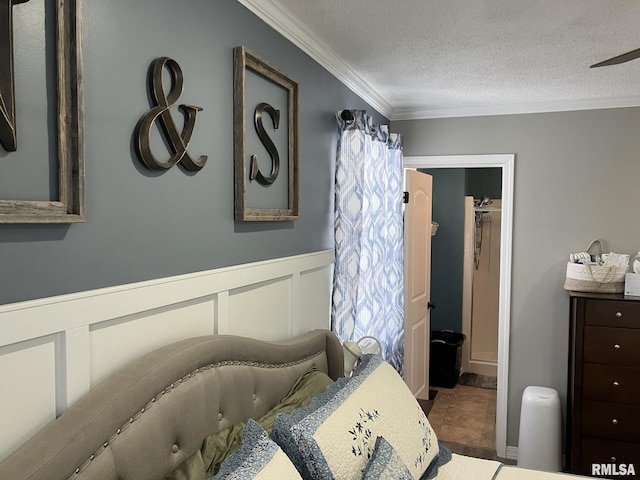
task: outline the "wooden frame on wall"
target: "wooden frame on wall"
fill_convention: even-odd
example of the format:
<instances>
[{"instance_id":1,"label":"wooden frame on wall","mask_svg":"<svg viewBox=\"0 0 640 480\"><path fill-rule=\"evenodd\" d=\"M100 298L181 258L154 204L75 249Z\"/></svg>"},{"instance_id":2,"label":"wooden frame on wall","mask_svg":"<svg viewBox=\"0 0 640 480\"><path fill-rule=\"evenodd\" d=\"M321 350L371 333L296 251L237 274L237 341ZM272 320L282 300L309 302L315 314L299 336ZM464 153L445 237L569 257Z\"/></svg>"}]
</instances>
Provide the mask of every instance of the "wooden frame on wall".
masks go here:
<instances>
[{"instance_id":1,"label":"wooden frame on wall","mask_svg":"<svg viewBox=\"0 0 640 480\"><path fill-rule=\"evenodd\" d=\"M54 200L25 201L21 200L0 200L0 223L69 223L84 222L84 147L83 124L83 94L82 77L80 0L56 0L56 38L55 53L56 57L57 149L58 194Z\"/></svg>"},{"instance_id":2,"label":"wooden frame on wall","mask_svg":"<svg viewBox=\"0 0 640 480\"><path fill-rule=\"evenodd\" d=\"M298 107L299 89L296 81L243 46L234 48L234 143L235 198L234 207L236 221L285 221L299 218L298 141ZM286 199L282 199L282 205L275 207L263 207L251 204L247 199L248 190L268 188L277 179L279 162L273 158L279 155L275 146L258 124L263 113L269 113L277 130L280 117L280 110L286 111L286 127L281 130L286 131L287 177ZM271 105L265 102L247 105L247 71L252 72L269 84L283 89L286 95L286 105ZM266 150L270 153L272 161L271 174L265 178L258 169L256 155L247 151L247 136L251 133L246 127L247 114L253 115L256 131L252 133L258 136ZM252 111L247 111L248 106Z\"/></svg>"}]
</instances>

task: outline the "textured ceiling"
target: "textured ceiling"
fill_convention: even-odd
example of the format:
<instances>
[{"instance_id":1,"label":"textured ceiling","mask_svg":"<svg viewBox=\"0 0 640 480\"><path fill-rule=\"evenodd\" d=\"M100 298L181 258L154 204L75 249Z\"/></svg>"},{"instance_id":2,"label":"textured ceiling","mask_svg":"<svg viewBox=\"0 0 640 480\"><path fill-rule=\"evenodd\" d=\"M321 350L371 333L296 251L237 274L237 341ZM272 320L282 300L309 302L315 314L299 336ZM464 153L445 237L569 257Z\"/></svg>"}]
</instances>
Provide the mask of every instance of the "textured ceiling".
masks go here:
<instances>
[{"instance_id":1,"label":"textured ceiling","mask_svg":"<svg viewBox=\"0 0 640 480\"><path fill-rule=\"evenodd\" d=\"M551 111L640 105L640 59L616 66L589 69L591 64L640 47L640 0L238 0L299 46L380 111L392 119Z\"/></svg>"}]
</instances>

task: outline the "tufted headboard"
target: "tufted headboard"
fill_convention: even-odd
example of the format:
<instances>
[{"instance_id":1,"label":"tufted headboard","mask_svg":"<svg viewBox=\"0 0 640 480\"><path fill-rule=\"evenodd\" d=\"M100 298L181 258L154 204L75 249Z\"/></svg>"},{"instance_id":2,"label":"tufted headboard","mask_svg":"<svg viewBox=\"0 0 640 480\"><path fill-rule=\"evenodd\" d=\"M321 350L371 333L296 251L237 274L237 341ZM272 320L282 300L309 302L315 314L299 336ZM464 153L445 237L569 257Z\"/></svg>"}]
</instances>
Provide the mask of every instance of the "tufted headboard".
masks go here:
<instances>
[{"instance_id":1,"label":"tufted headboard","mask_svg":"<svg viewBox=\"0 0 640 480\"><path fill-rule=\"evenodd\" d=\"M336 336L329 331L316 330L282 342L265 342L237 336L207 336L188 339L163 347L136 360L107 378L0 464L0 478L16 480L158 480L173 470L186 458L201 448L204 437L235 423L263 415L286 395L295 379L314 364L335 380L343 374L342 348Z\"/></svg>"}]
</instances>

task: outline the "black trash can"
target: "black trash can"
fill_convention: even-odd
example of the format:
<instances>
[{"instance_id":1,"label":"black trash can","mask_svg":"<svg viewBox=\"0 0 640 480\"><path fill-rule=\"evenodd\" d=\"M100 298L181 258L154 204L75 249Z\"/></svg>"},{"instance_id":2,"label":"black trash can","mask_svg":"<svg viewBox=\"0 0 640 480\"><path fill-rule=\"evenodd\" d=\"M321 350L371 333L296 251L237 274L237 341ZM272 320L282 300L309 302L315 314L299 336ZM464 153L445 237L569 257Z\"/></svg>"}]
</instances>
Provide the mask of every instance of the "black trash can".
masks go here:
<instances>
[{"instance_id":1,"label":"black trash can","mask_svg":"<svg viewBox=\"0 0 640 480\"><path fill-rule=\"evenodd\" d=\"M455 332L450 330L431 331L430 360L430 385L435 386L449 388L454 388L460 375L461 363L461 348L465 338L464 334Z\"/></svg>"}]
</instances>

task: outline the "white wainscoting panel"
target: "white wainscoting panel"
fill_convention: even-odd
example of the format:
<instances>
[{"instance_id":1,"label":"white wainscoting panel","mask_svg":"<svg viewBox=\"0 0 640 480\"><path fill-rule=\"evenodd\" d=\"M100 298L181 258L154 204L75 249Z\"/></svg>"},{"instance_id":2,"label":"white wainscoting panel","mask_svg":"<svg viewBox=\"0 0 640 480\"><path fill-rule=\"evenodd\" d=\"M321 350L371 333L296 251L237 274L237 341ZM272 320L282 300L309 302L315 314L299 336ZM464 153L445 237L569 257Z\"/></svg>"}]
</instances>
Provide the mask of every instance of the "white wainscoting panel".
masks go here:
<instances>
[{"instance_id":1,"label":"white wainscoting panel","mask_svg":"<svg viewBox=\"0 0 640 480\"><path fill-rule=\"evenodd\" d=\"M206 297L202 299L177 304L92 325L89 330L90 352L90 384L92 388L112 372L124 366L134 359L167 344L190 337L214 334L214 317L215 297Z\"/></svg>"},{"instance_id":2,"label":"white wainscoting panel","mask_svg":"<svg viewBox=\"0 0 640 480\"><path fill-rule=\"evenodd\" d=\"M136 283L0 306L0 436L0 459L4 458L44 425L59 415L101 380L130 361L159 347L188 337L211 334L234 334L269 340L283 339L317 328L330 328L330 304L334 250L317 252Z\"/></svg>"},{"instance_id":3,"label":"white wainscoting panel","mask_svg":"<svg viewBox=\"0 0 640 480\"><path fill-rule=\"evenodd\" d=\"M326 312L330 312L331 306L333 268L320 268L301 272L299 281L293 284L298 287L298 292L294 296L294 306L295 310L294 317L296 320L293 325L293 335L298 335L315 328L321 328L330 329L330 315L326 316ZM330 276L327 282L327 274Z\"/></svg>"},{"instance_id":4,"label":"white wainscoting panel","mask_svg":"<svg viewBox=\"0 0 640 480\"><path fill-rule=\"evenodd\" d=\"M4 458L3 453L22 443L56 416L56 368L55 339L52 335L48 337L25 341L17 345L0 347L0 459Z\"/></svg>"},{"instance_id":5,"label":"white wainscoting panel","mask_svg":"<svg viewBox=\"0 0 640 480\"><path fill-rule=\"evenodd\" d=\"M229 301L228 324L226 329L219 328L219 333L237 335L266 340L278 340L290 337L292 317L291 285L292 281L291 277L285 277L231 290L229 294Z\"/></svg>"}]
</instances>

